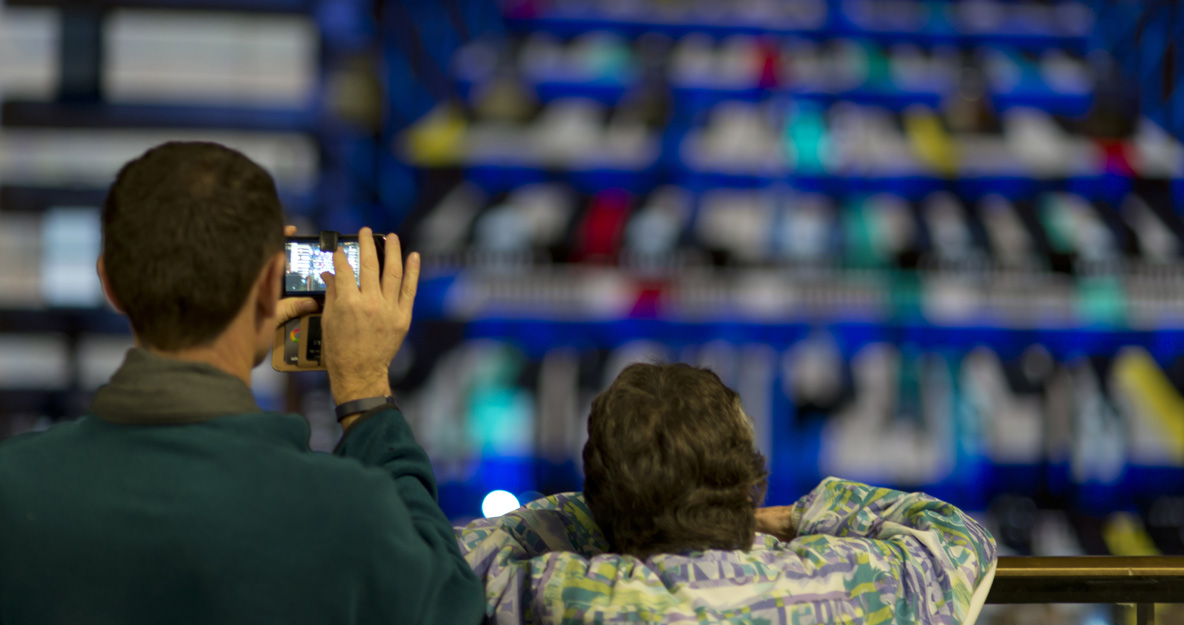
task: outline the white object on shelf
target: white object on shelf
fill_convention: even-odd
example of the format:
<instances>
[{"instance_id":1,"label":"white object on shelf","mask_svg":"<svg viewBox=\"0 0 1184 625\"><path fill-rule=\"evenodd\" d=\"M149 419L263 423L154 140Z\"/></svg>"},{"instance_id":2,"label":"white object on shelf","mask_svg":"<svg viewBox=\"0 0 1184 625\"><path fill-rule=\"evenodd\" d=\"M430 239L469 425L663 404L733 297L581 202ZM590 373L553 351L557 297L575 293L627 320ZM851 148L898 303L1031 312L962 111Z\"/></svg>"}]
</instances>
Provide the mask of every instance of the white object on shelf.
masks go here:
<instances>
[{"instance_id":1,"label":"white object on shelf","mask_svg":"<svg viewBox=\"0 0 1184 625\"><path fill-rule=\"evenodd\" d=\"M107 19L104 79L106 96L111 101L160 102L301 108L310 104L316 88L318 38L315 26L310 18L296 15L252 15L237 13L119 10L112 13Z\"/></svg>"},{"instance_id":2,"label":"white object on shelf","mask_svg":"<svg viewBox=\"0 0 1184 625\"><path fill-rule=\"evenodd\" d=\"M436 254L461 251L464 246L469 226L485 202L485 194L476 186L466 181L448 193L441 201L423 220L418 227L416 241L423 253Z\"/></svg>"},{"instance_id":3,"label":"white object on shelf","mask_svg":"<svg viewBox=\"0 0 1184 625\"><path fill-rule=\"evenodd\" d=\"M49 98L53 96L58 82L57 51L59 37L57 16L58 12L53 10L24 8L18 9L4 8L0 1L0 97Z\"/></svg>"},{"instance_id":4,"label":"white object on shelf","mask_svg":"<svg viewBox=\"0 0 1184 625\"><path fill-rule=\"evenodd\" d=\"M856 395L854 399L824 424L821 435L820 468L825 475L848 475L851 479L886 482L904 486L936 483L948 477L955 464L955 445L953 421L950 416L951 372L943 357L935 354L917 354L921 391L917 415L895 415L901 401L899 391L902 359L906 357L894 344L874 343L862 348L851 361Z\"/></svg>"},{"instance_id":5,"label":"white object on shelf","mask_svg":"<svg viewBox=\"0 0 1184 625\"><path fill-rule=\"evenodd\" d=\"M974 243L961 202L956 196L949 192L941 191L928 195L923 204L923 214L929 230L932 245L939 256L946 259L957 259L964 258L975 251L973 247Z\"/></svg>"},{"instance_id":6,"label":"white object on shelf","mask_svg":"<svg viewBox=\"0 0 1184 625\"><path fill-rule=\"evenodd\" d=\"M1021 264L1032 258L1033 244L1031 237L1011 202L997 194L988 194L981 199L979 205L979 214L985 228L995 259L1002 264L1007 265Z\"/></svg>"},{"instance_id":7,"label":"white object on shelf","mask_svg":"<svg viewBox=\"0 0 1184 625\"><path fill-rule=\"evenodd\" d=\"M3 212L4 207L0 206L0 267L4 267L0 274L0 306L26 307L39 305L41 300L41 221L40 216L34 214L8 213Z\"/></svg>"},{"instance_id":8,"label":"white object on shelf","mask_svg":"<svg viewBox=\"0 0 1184 625\"><path fill-rule=\"evenodd\" d=\"M969 408L979 420L974 425L984 433L986 451L992 461L1003 464L1037 464L1041 459L1044 441L1041 433L1044 423L1042 396L1038 394L1016 394L1011 390L998 355L988 347L978 347L964 357L961 369L961 386Z\"/></svg>"},{"instance_id":9,"label":"white object on shelf","mask_svg":"<svg viewBox=\"0 0 1184 625\"><path fill-rule=\"evenodd\" d=\"M683 141L680 148L682 160L695 170L737 174L772 175L784 174L792 164L787 162L788 155L778 133L771 123L769 107L741 101L730 100L721 103L712 109L709 124L700 129L691 131Z\"/></svg>"},{"instance_id":10,"label":"white object on shelf","mask_svg":"<svg viewBox=\"0 0 1184 625\"><path fill-rule=\"evenodd\" d=\"M1150 119L1143 117L1139 121L1132 139L1134 167L1143 176L1157 178L1178 178L1184 176L1184 149L1179 141Z\"/></svg>"},{"instance_id":11,"label":"white object on shelf","mask_svg":"<svg viewBox=\"0 0 1184 625\"><path fill-rule=\"evenodd\" d=\"M73 186L106 188L125 163L143 154L147 149L168 141L212 141L239 150L271 172L281 192L305 192L311 189L318 177L319 159L316 141L306 135L290 133L231 131L89 129L5 129L0 136L0 183L50 187Z\"/></svg>"},{"instance_id":12,"label":"white object on shelf","mask_svg":"<svg viewBox=\"0 0 1184 625\"><path fill-rule=\"evenodd\" d=\"M1072 95L1083 95L1091 92L1095 86L1092 74L1086 64L1081 60L1070 56L1060 50L1053 49L1048 51L1041 57L1040 66L1042 78L1047 86L1058 93Z\"/></svg>"},{"instance_id":13,"label":"white object on shelf","mask_svg":"<svg viewBox=\"0 0 1184 625\"><path fill-rule=\"evenodd\" d=\"M700 211L695 227L698 238L710 246L726 250L741 261L755 262L767 257L772 241L772 227L775 215L775 197L769 192L746 190L714 189L703 194L700 203Z\"/></svg>"},{"instance_id":14,"label":"white object on shelf","mask_svg":"<svg viewBox=\"0 0 1184 625\"><path fill-rule=\"evenodd\" d=\"M130 333L126 335L97 335L85 336L80 340L78 356L80 371L80 388L85 391L92 391L109 382L110 378L123 363L127 351L134 346Z\"/></svg>"},{"instance_id":15,"label":"white object on shelf","mask_svg":"<svg viewBox=\"0 0 1184 625\"><path fill-rule=\"evenodd\" d=\"M1061 130L1049 114L1041 110L1028 107L1013 107L1005 113L1002 122L1005 139L1011 151L1028 170L1031 176L1048 177L1095 173L1101 159L1097 147L1087 140L1079 137L1071 137Z\"/></svg>"},{"instance_id":16,"label":"white object on shelf","mask_svg":"<svg viewBox=\"0 0 1184 625\"><path fill-rule=\"evenodd\" d=\"M54 207L45 213L42 230L42 279L41 290L45 303L51 306L90 308L103 304L103 295L95 264L101 250L101 230L99 209L95 207Z\"/></svg>"},{"instance_id":17,"label":"white object on shelf","mask_svg":"<svg viewBox=\"0 0 1184 625\"><path fill-rule=\"evenodd\" d=\"M1125 221L1130 225L1139 241L1141 253L1147 259L1157 263L1170 263L1180 258L1180 242L1176 235L1161 218L1145 201L1132 193L1124 200L1121 211Z\"/></svg>"},{"instance_id":18,"label":"white object on shelf","mask_svg":"<svg viewBox=\"0 0 1184 625\"><path fill-rule=\"evenodd\" d=\"M65 337L57 334L40 333L42 334L0 334L0 388L13 389L54 390L65 388L68 384L69 367L67 346Z\"/></svg>"}]
</instances>

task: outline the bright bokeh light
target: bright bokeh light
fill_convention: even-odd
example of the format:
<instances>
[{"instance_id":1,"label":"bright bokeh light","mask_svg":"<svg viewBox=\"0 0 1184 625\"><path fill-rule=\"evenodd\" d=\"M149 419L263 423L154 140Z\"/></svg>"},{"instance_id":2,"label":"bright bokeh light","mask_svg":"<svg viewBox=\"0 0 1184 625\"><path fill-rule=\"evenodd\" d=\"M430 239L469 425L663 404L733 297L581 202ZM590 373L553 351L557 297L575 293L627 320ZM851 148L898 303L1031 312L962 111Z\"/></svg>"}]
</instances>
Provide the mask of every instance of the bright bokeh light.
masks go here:
<instances>
[{"instance_id":1,"label":"bright bokeh light","mask_svg":"<svg viewBox=\"0 0 1184 625\"><path fill-rule=\"evenodd\" d=\"M516 509L521 506L518 500L512 493L503 490L494 490L486 495L481 506L483 515L487 518L503 515Z\"/></svg>"}]
</instances>

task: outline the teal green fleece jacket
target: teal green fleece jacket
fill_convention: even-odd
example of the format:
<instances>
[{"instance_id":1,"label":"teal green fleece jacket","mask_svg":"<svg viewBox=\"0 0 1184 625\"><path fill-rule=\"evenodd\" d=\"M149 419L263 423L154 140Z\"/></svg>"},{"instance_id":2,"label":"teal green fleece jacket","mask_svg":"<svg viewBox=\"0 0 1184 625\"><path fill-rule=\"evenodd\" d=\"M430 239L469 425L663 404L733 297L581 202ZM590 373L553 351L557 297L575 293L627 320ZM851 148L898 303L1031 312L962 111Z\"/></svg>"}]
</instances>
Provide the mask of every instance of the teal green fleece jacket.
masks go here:
<instances>
[{"instance_id":1,"label":"teal green fleece jacket","mask_svg":"<svg viewBox=\"0 0 1184 625\"><path fill-rule=\"evenodd\" d=\"M308 450L309 426L302 416L260 412L244 382L212 367L163 359L134 349L110 383L97 394L91 414L41 433L21 435L0 444L0 624L107 624L259 623L307 624L477 623L483 612L483 589L459 551L451 526L437 504L434 478L427 458L398 409L391 406L370 411L351 427L333 456Z\"/></svg>"}]
</instances>

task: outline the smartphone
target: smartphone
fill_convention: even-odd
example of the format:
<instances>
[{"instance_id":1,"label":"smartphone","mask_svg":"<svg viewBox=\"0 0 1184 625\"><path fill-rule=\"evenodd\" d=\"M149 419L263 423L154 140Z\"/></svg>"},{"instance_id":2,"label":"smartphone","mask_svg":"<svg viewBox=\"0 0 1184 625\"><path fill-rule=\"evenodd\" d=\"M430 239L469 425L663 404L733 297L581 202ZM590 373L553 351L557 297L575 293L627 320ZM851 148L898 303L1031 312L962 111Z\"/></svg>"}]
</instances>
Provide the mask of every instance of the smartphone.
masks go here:
<instances>
[{"instance_id":1,"label":"smartphone","mask_svg":"<svg viewBox=\"0 0 1184 625\"><path fill-rule=\"evenodd\" d=\"M324 298L327 286L321 277L322 272L334 273L333 252L322 249L321 236L292 236L285 239L285 275L282 287L281 297L305 297ZM321 315L317 313L291 319L277 329L273 342L272 365L276 371L313 371L324 370L321 354ZM358 236L337 236L336 247L342 249L360 284L360 248ZM374 239L380 273L384 267L385 239L375 234Z\"/></svg>"},{"instance_id":2,"label":"smartphone","mask_svg":"<svg viewBox=\"0 0 1184 625\"><path fill-rule=\"evenodd\" d=\"M286 264L283 284L282 297L323 297L327 286L320 275L326 272L334 274L333 252L322 250L320 236L292 236L285 239L285 254ZM357 236L338 236L337 244L345 253L347 259L360 283L359 265L360 259L360 244ZM383 236L373 235L381 272L384 263L385 247L385 240Z\"/></svg>"}]
</instances>

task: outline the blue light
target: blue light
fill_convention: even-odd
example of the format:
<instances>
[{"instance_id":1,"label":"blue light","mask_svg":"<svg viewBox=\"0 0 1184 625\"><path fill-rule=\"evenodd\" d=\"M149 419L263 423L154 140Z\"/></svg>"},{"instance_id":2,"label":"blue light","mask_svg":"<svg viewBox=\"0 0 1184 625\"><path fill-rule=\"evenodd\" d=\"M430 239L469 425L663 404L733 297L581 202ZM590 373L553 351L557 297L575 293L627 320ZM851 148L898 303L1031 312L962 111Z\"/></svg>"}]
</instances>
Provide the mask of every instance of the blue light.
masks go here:
<instances>
[{"instance_id":1,"label":"blue light","mask_svg":"<svg viewBox=\"0 0 1184 625\"><path fill-rule=\"evenodd\" d=\"M483 515L487 518L503 515L520 507L518 499L510 492L503 490L494 490L487 494L484 499L481 506Z\"/></svg>"}]
</instances>

